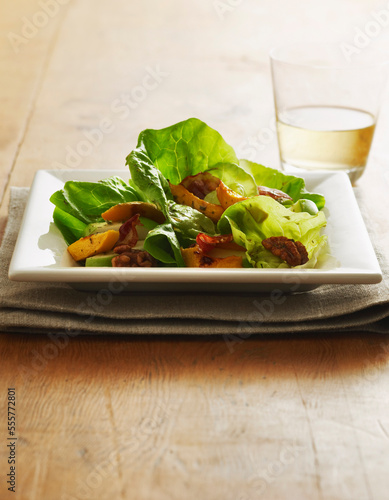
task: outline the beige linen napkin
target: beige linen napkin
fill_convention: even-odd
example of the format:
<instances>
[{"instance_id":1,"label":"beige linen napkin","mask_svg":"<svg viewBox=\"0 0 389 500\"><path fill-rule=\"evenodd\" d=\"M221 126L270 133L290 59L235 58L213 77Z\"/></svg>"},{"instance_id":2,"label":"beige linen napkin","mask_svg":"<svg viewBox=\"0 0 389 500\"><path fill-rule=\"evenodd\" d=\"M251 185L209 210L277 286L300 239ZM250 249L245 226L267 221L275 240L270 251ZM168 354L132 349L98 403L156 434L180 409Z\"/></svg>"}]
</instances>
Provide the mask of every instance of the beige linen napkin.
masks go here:
<instances>
[{"instance_id":1,"label":"beige linen napkin","mask_svg":"<svg viewBox=\"0 0 389 500\"><path fill-rule=\"evenodd\" d=\"M0 331L7 332L47 333L59 336L74 336L82 334L224 334L233 341L255 334L286 333L299 332L359 331L389 333L389 262L385 253L384 240L378 237L380 231L374 231L371 235L384 277L382 283L375 285L324 285L310 292L293 294L256 294L144 293L126 293L106 295L101 293L76 291L69 286L61 283L14 282L7 279L8 269L28 194L28 188L12 188L8 224L0 252ZM368 228L374 228L374 221L370 221L367 207L360 199L360 206Z\"/></svg>"}]
</instances>

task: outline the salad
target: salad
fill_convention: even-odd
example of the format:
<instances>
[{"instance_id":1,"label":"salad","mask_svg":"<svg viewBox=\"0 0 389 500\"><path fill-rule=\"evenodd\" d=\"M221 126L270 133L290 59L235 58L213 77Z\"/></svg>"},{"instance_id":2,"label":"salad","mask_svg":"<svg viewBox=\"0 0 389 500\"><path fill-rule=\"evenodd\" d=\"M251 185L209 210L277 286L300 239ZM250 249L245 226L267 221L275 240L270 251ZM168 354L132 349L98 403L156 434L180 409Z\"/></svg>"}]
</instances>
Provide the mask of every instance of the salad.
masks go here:
<instances>
[{"instance_id":1,"label":"salad","mask_svg":"<svg viewBox=\"0 0 389 500\"><path fill-rule=\"evenodd\" d=\"M195 117L160 130L147 129L140 133L137 146L125 159L132 178L127 182L116 176L96 182L68 181L61 190L55 192L49 200L55 205L53 219L68 245L68 251L75 261L88 267L101 266L124 267L153 267L158 266L216 268L288 268L315 267L326 252L327 237L321 233L327 222L323 210L326 201L322 195L308 192L302 179L253 162L238 159L232 147L225 142L219 133Z\"/></svg>"}]
</instances>

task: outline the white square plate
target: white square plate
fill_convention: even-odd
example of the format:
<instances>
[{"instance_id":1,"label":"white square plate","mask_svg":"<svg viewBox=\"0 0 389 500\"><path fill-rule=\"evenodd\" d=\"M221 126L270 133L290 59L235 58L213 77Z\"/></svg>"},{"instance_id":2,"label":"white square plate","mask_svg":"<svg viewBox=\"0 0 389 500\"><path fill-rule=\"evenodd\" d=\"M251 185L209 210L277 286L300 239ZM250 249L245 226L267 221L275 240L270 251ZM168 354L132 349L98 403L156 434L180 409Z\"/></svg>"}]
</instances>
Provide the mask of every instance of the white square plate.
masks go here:
<instances>
[{"instance_id":1,"label":"white square plate","mask_svg":"<svg viewBox=\"0 0 389 500\"><path fill-rule=\"evenodd\" d=\"M347 175L341 172L304 172L307 190L323 194L326 199L326 214L328 222L325 231L329 238L330 250L337 263L322 269L211 269L185 268L87 268L79 266L67 255L65 242L52 221L53 206L49 200L50 196L68 180L97 181L116 174L127 181L130 176L129 171L97 170L76 171L72 170L42 170L37 172L31 190L9 270L9 279L17 281L66 282L78 289L97 290L116 282L126 283L126 291L175 291L180 290L201 291L237 292L268 291L274 289L294 291L306 291L323 284L379 283L383 277Z\"/></svg>"}]
</instances>

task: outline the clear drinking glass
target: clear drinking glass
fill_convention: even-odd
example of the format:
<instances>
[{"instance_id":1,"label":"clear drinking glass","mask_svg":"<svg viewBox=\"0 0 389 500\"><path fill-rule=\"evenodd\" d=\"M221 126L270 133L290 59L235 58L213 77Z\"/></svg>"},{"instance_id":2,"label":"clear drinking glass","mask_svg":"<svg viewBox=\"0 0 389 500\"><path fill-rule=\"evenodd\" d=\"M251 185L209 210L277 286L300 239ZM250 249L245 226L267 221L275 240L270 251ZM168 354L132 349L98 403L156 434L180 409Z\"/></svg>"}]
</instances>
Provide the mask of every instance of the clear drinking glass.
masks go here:
<instances>
[{"instance_id":1,"label":"clear drinking glass","mask_svg":"<svg viewBox=\"0 0 389 500\"><path fill-rule=\"evenodd\" d=\"M300 169L309 170L342 170L348 173L351 181L355 182L363 173L368 157L378 116L382 93L385 87L388 67L388 61L382 54L367 47L356 53L343 53L341 45L315 44L293 44L273 49L270 54L277 124L278 141L282 168L290 170Z\"/></svg>"}]
</instances>

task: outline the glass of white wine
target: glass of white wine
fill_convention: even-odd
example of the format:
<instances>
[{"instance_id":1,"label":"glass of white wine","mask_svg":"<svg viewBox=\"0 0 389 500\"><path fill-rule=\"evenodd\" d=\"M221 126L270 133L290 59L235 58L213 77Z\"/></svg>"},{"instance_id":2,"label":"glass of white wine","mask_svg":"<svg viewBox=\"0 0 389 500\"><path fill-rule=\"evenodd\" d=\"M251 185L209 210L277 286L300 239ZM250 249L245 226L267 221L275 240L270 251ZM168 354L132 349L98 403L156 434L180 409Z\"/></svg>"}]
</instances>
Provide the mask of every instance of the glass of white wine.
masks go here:
<instances>
[{"instance_id":1,"label":"glass of white wine","mask_svg":"<svg viewBox=\"0 0 389 500\"><path fill-rule=\"evenodd\" d=\"M386 84L388 65L388 60L380 53L369 48L361 49L359 53L343 54L341 45L321 44L293 44L273 49L270 54L276 114L278 141L282 167L286 170L293 171L297 169L312 170L342 170L348 173L352 184L363 174L367 161L377 120L382 94Z\"/></svg>"}]
</instances>

